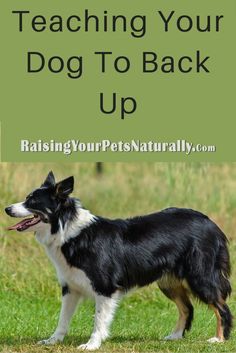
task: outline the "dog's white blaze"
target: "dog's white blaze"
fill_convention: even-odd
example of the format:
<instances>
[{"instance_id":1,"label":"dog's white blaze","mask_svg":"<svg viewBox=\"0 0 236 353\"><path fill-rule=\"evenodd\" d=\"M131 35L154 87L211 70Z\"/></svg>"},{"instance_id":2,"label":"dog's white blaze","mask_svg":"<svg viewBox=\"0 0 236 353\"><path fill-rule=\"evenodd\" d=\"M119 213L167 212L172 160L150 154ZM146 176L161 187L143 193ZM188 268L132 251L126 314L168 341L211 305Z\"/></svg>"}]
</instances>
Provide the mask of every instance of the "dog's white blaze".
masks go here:
<instances>
[{"instance_id":1,"label":"dog's white blaze","mask_svg":"<svg viewBox=\"0 0 236 353\"><path fill-rule=\"evenodd\" d=\"M14 217L20 217L18 218L25 217L32 215L32 213L28 211L26 207L24 206L24 202L21 202L13 204L10 206L12 212L14 215Z\"/></svg>"}]
</instances>

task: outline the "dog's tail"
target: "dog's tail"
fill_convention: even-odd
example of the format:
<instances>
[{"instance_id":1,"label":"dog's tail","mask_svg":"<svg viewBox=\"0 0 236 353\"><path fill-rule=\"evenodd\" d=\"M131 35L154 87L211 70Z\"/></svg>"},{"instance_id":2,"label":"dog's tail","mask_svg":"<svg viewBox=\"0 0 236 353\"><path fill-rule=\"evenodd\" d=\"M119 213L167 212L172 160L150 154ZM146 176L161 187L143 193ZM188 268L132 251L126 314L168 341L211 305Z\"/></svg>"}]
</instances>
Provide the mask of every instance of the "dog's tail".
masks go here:
<instances>
[{"instance_id":1,"label":"dog's tail","mask_svg":"<svg viewBox=\"0 0 236 353\"><path fill-rule=\"evenodd\" d=\"M221 296L224 300L230 295L232 290L231 287L229 279L231 273L230 258L228 247L228 241L224 233L217 227L217 232L219 243L219 248L218 253L216 259L216 266L218 267L219 285L219 289Z\"/></svg>"},{"instance_id":2,"label":"dog's tail","mask_svg":"<svg viewBox=\"0 0 236 353\"><path fill-rule=\"evenodd\" d=\"M232 315L229 308L225 302L227 298L231 293L231 287L229 279L231 271L230 264L230 257L228 247L228 241L224 233L219 228L219 227L209 220L207 224L205 224L204 230L206 235L203 242L197 242L197 244L191 248L188 260L188 265L191 271L188 281L193 293L202 301L214 308L216 315L220 316L220 320L223 331L224 338L228 340L232 326Z\"/></svg>"},{"instance_id":3,"label":"dog's tail","mask_svg":"<svg viewBox=\"0 0 236 353\"><path fill-rule=\"evenodd\" d=\"M214 266L215 280L215 289L216 287L215 295L215 299L212 305L217 309L220 316L220 325L222 326L224 339L228 339L233 325L233 317L228 306L225 302L231 293L231 287L229 279L231 273L230 258L228 247L228 240L225 235L220 228L216 226L214 233L218 241L218 251L216 257Z\"/></svg>"},{"instance_id":4,"label":"dog's tail","mask_svg":"<svg viewBox=\"0 0 236 353\"><path fill-rule=\"evenodd\" d=\"M229 308L225 301L230 294L232 290L231 285L229 279L231 273L230 258L228 247L228 241L224 233L220 229L218 232L221 239L220 247L219 248L218 257L216 261L219 266L219 285L220 297L224 300L216 303L216 307L218 307L219 312L221 319L223 330L224 338L227 339L229 338L232 326L233 317Z\"/></svg>"}]
</instances>

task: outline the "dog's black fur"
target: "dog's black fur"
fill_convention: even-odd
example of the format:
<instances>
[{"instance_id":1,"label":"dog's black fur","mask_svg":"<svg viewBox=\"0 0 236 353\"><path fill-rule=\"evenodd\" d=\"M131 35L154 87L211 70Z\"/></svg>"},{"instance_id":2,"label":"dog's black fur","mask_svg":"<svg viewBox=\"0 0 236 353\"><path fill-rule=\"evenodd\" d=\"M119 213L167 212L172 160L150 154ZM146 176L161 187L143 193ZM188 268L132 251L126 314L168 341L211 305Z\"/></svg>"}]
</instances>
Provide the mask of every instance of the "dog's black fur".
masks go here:
<instances>
[{"instance_id":1,"label":"dog's black fur","mask_svg":"<svg viewBox=\"0 0 236 353\"><path fill-rule=\"evenodd\" d=\"M188 209L169 208L160 212L145 216L122 220L110 220L99 217L88 227L82 230L78 236L67 241L62 247L62 251L69 264L84 270L89 278L93 279L94 290L103 295L110 296L118 289L127 290L135 286L144 286L160 278L166 273L171 274L180 279L186 279L200 299L206 302L217 301L217 289L221 292L224 300L230 292L229 282L224 278L229 276L230 270L228 252L226 246L227 240L222 232L209 218L198 212ZM207 283L207 287L202 287L203 283Z\"/></svg>"},{"instance_id":2,"label":"dog's black fur","mask_svg":"<svg viewBox=\"0 0 236 353\"><path fill-rule=\"evenodd\" d=\"M95 291L105 296L111 296L118 288L125 291L136 286L144 286L159 279L166 274L170 274L181 280L186 280L193 294L207 304L211 304L219 308L224 328L224 336L228 339L232 323L230 311L225 303L220 311L220 298L225 300L231 292L231 288L228 278L230 274L230 265L227 247L227 240L220 228L206 216L190 209L169 208L160 212L145 216L124 220L111 220L98 217L96 221L86 228L82 230L78 236L67 241L62 247L62 252L70 265L82 269L91 280ZM186 329L190 328L193 314L191 305Z\"/></svg>"}]
</instances>

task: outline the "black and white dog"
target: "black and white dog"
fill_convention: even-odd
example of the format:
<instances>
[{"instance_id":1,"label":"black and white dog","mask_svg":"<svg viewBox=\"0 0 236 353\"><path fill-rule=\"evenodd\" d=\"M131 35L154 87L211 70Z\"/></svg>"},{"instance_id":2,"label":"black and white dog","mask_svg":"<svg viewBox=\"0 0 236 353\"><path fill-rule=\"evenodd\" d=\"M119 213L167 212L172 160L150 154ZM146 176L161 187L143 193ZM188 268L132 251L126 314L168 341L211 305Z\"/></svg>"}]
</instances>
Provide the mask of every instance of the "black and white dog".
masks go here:
<instances>
[{"instance_id":1,"label":"black and white dog","mask_svg":"<svg viewBox=\"0 0 236 353\"><path fill-rule=\"evenodd\" d=\"M189 297L191 293L214 310L217 321L216 337L211 338L209 342L221 342L229 338L232 325L232 318L230 310L225 302L231 291L229 279L230 271L230 263L226 237L216 224L206 216L190 209L169 208L153 214L122 220L112 220L92 215L89 211L83 208L79 200L68 196L73 192L74 178L70 177L57 183L51 171L42 186L29 194L25 201L6 207L7 214L13 217L29 217L8 229L20 231L34 231L37 239L45 248L48 255L55 267L59 281L62 287L62 306L58 326L53 335L41 343L50 344L62 341L68 330L69 323L79 301L85 297L94 298L96 305L96 311L94 329L89 341L78 348L92 350L99 349L101 343L109 336L109 329L118 301L131 288L144 286L157 281L162 292L178 306L179 318L175 329L166 339L178 339L183 337L185 331L190 329L193 316L193 307Z\"/></svg>"}]
</instances>

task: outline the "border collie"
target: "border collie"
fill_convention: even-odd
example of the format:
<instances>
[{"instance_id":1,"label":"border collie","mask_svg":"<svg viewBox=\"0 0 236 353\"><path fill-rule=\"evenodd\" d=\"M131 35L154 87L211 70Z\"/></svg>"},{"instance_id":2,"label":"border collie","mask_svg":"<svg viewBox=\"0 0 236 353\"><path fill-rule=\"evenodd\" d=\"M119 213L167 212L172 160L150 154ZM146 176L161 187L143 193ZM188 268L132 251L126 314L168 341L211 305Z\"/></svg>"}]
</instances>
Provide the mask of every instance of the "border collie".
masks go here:
<instances>
[{"instance_id":1,"label":"border collie","mask_svg":"<svg viewBox=\"0 0 236 353\"><path fill-rule=\"evenodd\" d=\"M209 342L222 342L229 337L232 325L232 316L229 308L225 302L231 291L229 279L230 271L230 263L226 237L216 224L200 212L189 209L169 208L153 214L126 219L111 220L93 215L81 206L79 199L70 197L74 186L74 178L70 177L57 183L51 171L42 185L28 195L24 201L7 207L5 212L12 217L29 217L8 228L19 232L34 231L37 240L42 244L55 267L62 290L62 304L58 326L50 338L39 342L45 344L52 344L62 341L68 330L70 320L79 301L85 297L92 297L97 305L93 332L88 342L79 346L79 349L96 350L109 335L109 328L117 305L122 296L130 289L144 286L156 281L164 294L176 304L179 312L179 318L175 329L166 339L171 340L183 338L185 331L190 329L193 316L193 307L190 300L191 294L212 308L216 316L217 323L216 336L210 339Z\"/></svg>"}]
</instances>

